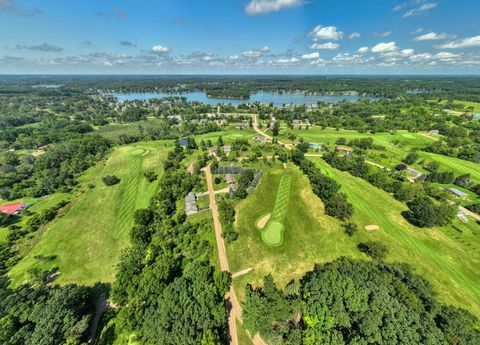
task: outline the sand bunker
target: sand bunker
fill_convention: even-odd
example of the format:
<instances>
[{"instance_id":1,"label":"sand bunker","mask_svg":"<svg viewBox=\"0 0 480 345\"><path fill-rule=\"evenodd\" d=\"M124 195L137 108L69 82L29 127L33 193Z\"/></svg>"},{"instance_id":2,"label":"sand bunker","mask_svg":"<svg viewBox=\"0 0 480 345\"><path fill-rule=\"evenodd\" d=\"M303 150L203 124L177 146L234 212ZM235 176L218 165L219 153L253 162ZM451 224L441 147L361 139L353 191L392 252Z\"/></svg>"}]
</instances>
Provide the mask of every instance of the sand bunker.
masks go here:
<instances>
[{"instance_id":1,"label":"sand bunker","mask_svg":"<svg viewBox=\"0 0 480 345\"><path fill-rule=\"evenodd\" d=\"M269 220L270 220L271 214L268 214L264 216L257 222L257 226L259 229L263 229Z\"/></svg>"},{"instance_id":2,"label":"sand bunker","mask_svg":"<svg viewBox=\"0 0 480 345\"><path fill-rule=\"evenodd\" d=\"M376 231L380 229L381 228L377 225L367 225L366 227L365 225L365 230L370 231Z\"/></svg>"}]
</instances>

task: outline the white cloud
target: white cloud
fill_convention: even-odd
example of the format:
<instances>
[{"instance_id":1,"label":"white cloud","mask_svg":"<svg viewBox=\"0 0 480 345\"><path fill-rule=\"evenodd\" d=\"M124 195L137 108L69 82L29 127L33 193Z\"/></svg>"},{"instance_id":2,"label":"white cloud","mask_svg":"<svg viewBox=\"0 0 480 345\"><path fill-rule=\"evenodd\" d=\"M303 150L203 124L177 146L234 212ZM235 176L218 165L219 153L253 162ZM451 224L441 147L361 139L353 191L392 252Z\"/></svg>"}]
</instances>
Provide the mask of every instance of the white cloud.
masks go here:
<instances>
[{"instance_id":1,"label":"white cloud","mask_svg":"<svg viewBox=\"0 0 480 345\"><path fill-rule=\"evenodd\" d=\"M287 64L298 63L299 61L299 59L294 57L290 58L282 58L270 61L270 63L281 64Z\"/></svg>"},{"instance_id":2,"label":"white cloud","mask_svg":"<svg viewBox=\"0 0 480 345\"><path fill-rule=\"evenodd\" d=\"M331 60L335 63L339 64L350 63L348 64L357 63L362 63L366 61L362 55L353 54L353 55L348 53L344 53L342 54L338 54Z\"/></svg>"},{"instance_id":3,"label":"white cloud","mask_svg":"<svg viewBox=\"0 0 480 345\"><path fill-rule=\"evenodd\" d=\"M357 32L355 32L351 33L348 37L350 39L356 39L361 37L361 34Z\"/></svg>"},{"instance_id":4,"label":"white cloud","mask_svg":"<svg viewBox=\"0 0 480 345\"><path fill-rule=\"evenodd\" d=\"M306 54L302 55L302 59L318 59L320 56L321 55L317 52L312 52L314 53Z\"/></svg>"},{"instance_id":5,"label":"white cloud","mask_svg":"<svg viewBox=\"0 0 480 345\"><path fill-rule=\"evenodd\" d=\"M397 47L395 42L392 42L384 43L383 42L378 44L371 49L372 52L377 53L381 53L390 52L398 50L398 47Z\"/></svg>"},{"instance_id":6,"label":"white cloud","mask_svg":"<svg viewBox=\"0 0 480 345\"><path fill-rule=\"evenodd\" d=\"M311 36L313 41L322 40L339 40L343 38L343 32L336 30L338 29L334 26L330 26L324 27L320 25L317 25L312 31L309 35Z\"/></svg>"},{"instance_id":7,"label":"white cloud","mask_svg":"<svg viewBox=\"0 0 480 345\"><path fill-rule=\"evenodd\" d=\"M445 62L449 62L453 61L457 59L461 56L460 54L456 54L449 52L440 52L436 54L435 53L435 58L436 58Z\"/></svg>"},{"instance_id":8,"label":"white cloud","mask_svg":"<svg viewBox=\"0 0 480 345\"><path fill-rule=\"evenodd\" d=\"M279 11L283 9L290 8L302 5L305 3L303 0L251 0L245 8L245 12L250 15L256 15Z\"/></svg>"},{"instance_id":9,"label":"white cloud","mask_svg":"<svg viewBox=\"0 0 480 345\"><path fill-rule=\"evenodd\" d=\"M227 61L231 62L235 62L239 60L240 59L239 55L232 55L228 57L227 60Z\"/></svg>"},{"instance_id":10,"label":"white cloud","mask_svg":"<svg viewBox=\"0 0 480 345\"><path fill-rule=\"evenodd\" d=\"M424 3L419 6L412 9L406 12L403 16L404 18L412 16L421 14L426 12L437 7L439 5L438 4L434 2L429 2L431 3Z\"/></svg>"},{"instance_id":11,"label":"white cloud","mask_svg":"<svg viewBox=\"0 0 480 345\"><path fill-rule=\"evenodd\" d=\"M325 66L325 60L320 58L321 59L317 59L310 62L310 65L320 66L322 66L320 67Z\"/></svg>"},{"instance_id":12,"label":"white cloud","mask_svg":"<svg viewBox=\"0 0 480 345\"><path fill-rule=\"evenodd\" d=\"M405 49L401 50L401 55L405 56L409 57L407 56L412 56L414 54L415 50L413 49Z\"/></svg>"},{"instance_id":13,"label":"white cloud","mask_svg":"<svg viewBox=\"0 0 480 345\"><path fill-rule=\"evenodd\" d=\"M314 43L308 47L310 47L310 49L335 50L339 49L340 47L340 45L336 43L330 42L326 42L328 43Z\"/></svg>"},{"instance_id":14,"label":"white cloud","mask_svg":"<svg viewBox=\"0 0 480 345\"><path fill-rule=\"evenodd\" d=\"M434 58L432 54L428 53L421 53L423 54L418 54L410 56L409 59L414 62L424 62L432 60Z\"/></svg>"},{"instance_id":15,"label":"white cloud","mask_svg":"<svg viewBox=\"0 0 480 345\"><path fill-rule=\"evenodd\" d=\"M247 58L259 58L262 54L261 52L257 50L258 51L246 51L242 53L243 56Z\"/></svg>"},{"instance_id":16,"label":"white cloud","mask_svg":"<svg viewBox=\"0 0 480 345\"><path fill-rule=\"evenodd\" d=\"M157 54L166 54L170 52L172 50L169 48L161 45L157 45L152 47L152 52L156 53Z\"/></svg>"},{"instance_id":17,"label":"white cloud","mask_svg":"<svg viewBox=\"0 0 480 345\"><path fill-rule=\"evenodd\" d=\"M369 50L369 48L365 46L366 47L361 47L356 51L359 53L367 53Z\"/></svg>"},{"instance_id":18,"label":"white cloud","mask_svg":"<svg viewBox=\"0 0 480 345\"><path fill-rule=\"evenodd\" d=\"M391 35L391 31L386 31L384 32L375 32L374 35L378 37L387 37Z\"/></svg>"},{"instance_id":19,"label":"white cloud","mask_svg":"<svg viewBox=\"0 0 480 345\"><path fill-rule=\"evenodd\" d=\"M258 51L263 52L269 52L269 48L268 46L264 46L259 48L258 47Z\"/></svg>"},{"instance_id":20,"label":"white cloud","mask_svg":"<svg viewBox=\"0 0 480 345\"><path fill-rule=\"evenodd\" d=\"M412 40L417 41L424 41L443 40L452 39L456 37L454 35L450 35L446 33L441 33L431 32L416 37Z\"/></svg>"},{"instance_id":21,"label":"white cloud","mask_svg":"<svg viewBox=\"0 0 480 345\"><path fill-rule=\"evenodd\" d=\"M435 48L440 49L456 49L463 48L480 47L480 35L478 36L468 37L466 38L457 40L443 44L435 46Z\"/></svg>"}]
</instances>

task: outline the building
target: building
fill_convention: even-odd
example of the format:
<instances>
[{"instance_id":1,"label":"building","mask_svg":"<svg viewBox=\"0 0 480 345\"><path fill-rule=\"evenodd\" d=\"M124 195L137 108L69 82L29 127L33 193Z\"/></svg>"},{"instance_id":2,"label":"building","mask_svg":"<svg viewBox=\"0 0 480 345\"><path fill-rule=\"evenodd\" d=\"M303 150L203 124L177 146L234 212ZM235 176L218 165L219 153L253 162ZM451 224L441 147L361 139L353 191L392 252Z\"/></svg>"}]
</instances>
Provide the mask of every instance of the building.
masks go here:
<instances>
[{"instance_id":1,"label":"building","mask_svg":"<svg viewBox=\"0 0 480 345\"><path fill-rule=\"evenodd\" d=\"M217 153L217 148L215 147L210 147L209 152L209 154L214 155Z\"/></svg>"},{"instance_id":2,"label":"building","mask_svg":"<svg viewBox=\"0 0 480 345\"><path fill-rule=\"evenodd\" d=\"M224 153L227 154L231 152L231 146L229 145L225 145L223 148Z\"/></svg>"},{"instance_id":3,"label":"building","mask_svg":"<svg viewBox=\"0 0 480 345\"><path fill-rule=\"evenodd\" d=\"M480 114L474 114L473 117L473 119L480 119Z\"/></svg>"},{"instance_id":4,"label":"building","mask_svg":"<svg viewBox=\"0 0 480 345\"><path fill-rule=\"evenodd\" d=\"M457 198L462 199L466 199L468 198L468 194L461 191L455 188L447 188L446 191L450 193Z\"/></svg>"},{"instance_id":5,"label":"building","mask_svg":"<svg viewBox=\"0 0 480 345\"><path fill-rule=\"evenodd\" d=\"M245 125L243 124L237 124L233 127L236 129L243 130L245 127Z\"/></svg>"},{"instance_id":6,"label":"building","mask_svg":"<svg viewBox=\"0 0 480 345\"><path fill-rule=\"evenodd\" d=\"M340 146L336 146L335 150L338 152L350 153L354 150L351 147L342 145L338 145Z\"/></svg>"},{"instance_id":7,"label":"building","mask_svg":"<svg viewBox=\"0 0 480 345\"><path fill-rule=\"evenodd\" d=\"M31 206L31 204L22 202L20 203L16 203L0 206L0 212L1 212L8 215L17 215L27 208Z\"/></svg>"},{"instance_id":8,"label":"building","mask_svg":"<svg viewBox=\"0 0 480 345\"><path fill-rule=\"evenodd\" d=\"M199 212L199 209L197 205L196 204L197 197L196 196L192 191L185 196L185 214L188 215L194 214Z\"/></svg>"},{"instance_id":9,"label":"building","mask_svg":"<svg viewBox=\"0 0 480 345\"><path fill-rule=\"evenodd\" d=\"M178 140L179 145L183 147L186 147L188 143L188 140L186 138L182 138Z\"/></svg>"},{"instance_id":10,"label":"building","mask_svg":"<svg viewBox=\"0 0 480 345\"><path fill-rule=\"evenodd\" d=\"M193 192L189 192L185 197L185 203L187 203L196 202L197 198L195 194Z\"/></svg>"},{"instance_id":11,"label":"building","mask_svg":"<svg viewBox=\"0 0 480 345\"><path fill-rule=\"evenodd\" d=\"M437 130L430 130L428 133L431 135L438 135L439 133L439 131Z\"/></svg>"},{"instance_id":12,"label":"building","mask_svg":"<svg viewBox=\"0 0 480 345\"><path fill-rule=\"evenodd\" d=\"M230 190L234 190L235 188L235 179L233 174L225 174L225 181L228 183Z\"/></svg>"}]
</instances>

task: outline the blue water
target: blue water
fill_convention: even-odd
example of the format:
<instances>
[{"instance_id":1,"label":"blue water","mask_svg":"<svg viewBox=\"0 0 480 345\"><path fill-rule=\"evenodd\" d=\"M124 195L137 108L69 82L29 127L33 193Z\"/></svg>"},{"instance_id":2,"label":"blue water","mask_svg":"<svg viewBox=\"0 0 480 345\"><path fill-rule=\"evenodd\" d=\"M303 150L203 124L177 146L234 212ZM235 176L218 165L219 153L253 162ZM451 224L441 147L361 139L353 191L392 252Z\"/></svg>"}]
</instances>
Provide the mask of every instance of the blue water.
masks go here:
<instances>
[{"instance_id":1,"label":"blue water","mask_svg":"<svg viewBox=\"0 0 480 345\"><path fill-rule=\"evenodd\" d=\"M210 105L225 104L239 105L243 103L256 102L268 104L272 102L274 106L281 106L284 104L294 104L299 105L303 104L308 105L315 104L319 101L330 103L337 103L346 100L352 102L356 102L357 100L367 98L373 100L379 99L375 97L349 96L332 96L310 95L305 95L301 93L284 93L262 92L252 93L249 99L245 100L235 99L226 99L207 97L206 93L202 91L194 91L196 92L178 93L165 93L161 92L147 93L112 93L120 102L138 100L145 100L175 96L179 96L186 97L189 102L195 101Z\"/></svg>"}]
</instances>

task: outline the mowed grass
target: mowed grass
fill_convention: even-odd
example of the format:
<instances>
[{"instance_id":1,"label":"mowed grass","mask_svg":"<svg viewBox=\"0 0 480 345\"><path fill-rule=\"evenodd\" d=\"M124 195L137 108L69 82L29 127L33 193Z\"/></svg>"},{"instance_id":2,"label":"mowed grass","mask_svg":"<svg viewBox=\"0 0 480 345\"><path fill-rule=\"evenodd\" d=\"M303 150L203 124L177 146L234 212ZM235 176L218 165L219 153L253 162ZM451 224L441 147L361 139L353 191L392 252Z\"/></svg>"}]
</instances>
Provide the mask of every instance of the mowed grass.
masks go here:
<instances>
[{"instance_id":1,"label":"mowed grass","mask_svg":"<svg viewBox=\"0 0 480 345\"><path fill-rule=\"evenodd\" d=\"M402 217L401 212L407 209L406 205L396 200L389 194L371 185L362 179L354 177L347 173L332 168L320 158L311 159L321 168L324 173L339 181L342 185L342 192L346 193L350 202L354 205L355 213L352 220L359 226L359 231L352 237L359 242L369 240L377 240L382 242L388 247L389 251L386 261L409 264L415 272L429 280L442 301L467 309L480 316L480 272L478 268L480 263L480 253L477 245L480 231L480 227L471 220L469 224L465 225L456 220L452 226L428 229L421 229L411 225ZM364 226L371 224L379 225L380 231L365 231Z\"/></svg>"},{"instance_id":2,"label":"mowed grass","mask_svg":"<svg viewBox=\"0 0 480 345\"><path fill-rule=\"evenodd\" d=\"M281 178L277 193L275 204L270 219L263 230L261 230L261 235L262 239L267 245L274 246L279 246L283 244L283 233L285 229L283 222L287 214L290 196L290 192L293 179L291 175L284 174Z\"/></svg>"},{"instance_id":3,"label":"mowed grass","mask_svg":"<svg viewBox=\"0 0 480 345\"><path fill-rule=\"evenodd\" d=\"M128 245L129 231L133 222L133 211L147 206L151 197L157 188L158 180L150 184L142 174L146 171L154 171L160 175L163 161L172 144L164 142L148 142L116 148L105 163L100 163L85 174L82 178L82 192L74 196L71 207L65 216L52 223L29 253L8 273L15 285L24 281L28 268L35 267L47 269L57 266L60 272L58 282L63 284L76 283L89 285L98 282L110 282L114 279L115 268L123 248ZM119 184L112 186L105 186L101 178L107 175L116 175L122 180ZM56 257L53 262L43 263L34 258L39 255ZM88 185L95 186L91 189Z\"/></svg>"},{"instance_id":4,"label":"mowed grass","mask_svg":"<svg viewBox=\"0 0 480 345\"><path fill-rule=\"evenodd\" d=\"M259 184L253 193L239 203L236 208L236 229L239 233L238 239L227 246L230 271L235 272L251 267L254 271L233 280L238 295L243 298L245 283L259 285L265 275L272 274L281 287L287 284L291 279L300 277L307 271L312 269L315 263L330 262L343 255L348 255L354 257L361 257L361 253L356 248L356 243L345 234L337 220L324 214L324 207L321 201L313 194L308 180L294 164L288 164L286 170L279 164L264 172ZM273 211L280 181L285 174L292 176L292 183L288 210L282 222L285 226L283 246L277 247L272 247L262 242L261 233L256 227L256 221L263 215Z\"/></svg>"},{"instance_id":5,"label":"mowed grass","mask_svg":"<svg viewBox=\"0 0 480 345\"><path fill-rule=\"evenodd\" d=\"M480 164L456 158L428 152L419 151L419 155L426 161L437 161L440 165L440 170L446 170L454 172L456 176L466 174L470 174L471 180L477 183L480 183Z\"/></svg>"},{"instance_id":6,"label":"mowed grass","mask_svg":"<svg viewBox=\"0 0 480 345\"><path fill-rule=\"evenodd\" d=\"M318 127L314 127L307 130L289 130L299 137L303 138L308 142L323 144L333 144L338 138L343 137L348 141L353 139L364 138L372 138L375 145L385 146L385 151L369 151L368 159L391 168L400 163L403 158L408 154L411 149L420 149L436 141L436 138L424 133L409 133L405 131L398 131L394 134L386 133L377 133L373 134L361 133L355 131L327 129L323 130ZM427 162L432 161L439 162L441 171L450 171L454 172L456 176L469 173L473 182L480 183L480 164L456 158L423 151L418 151L421 158ZM417 163L414 167L422 170ZM384 154L386 157L380 157Z\"/></svg>"}]
</instances>

